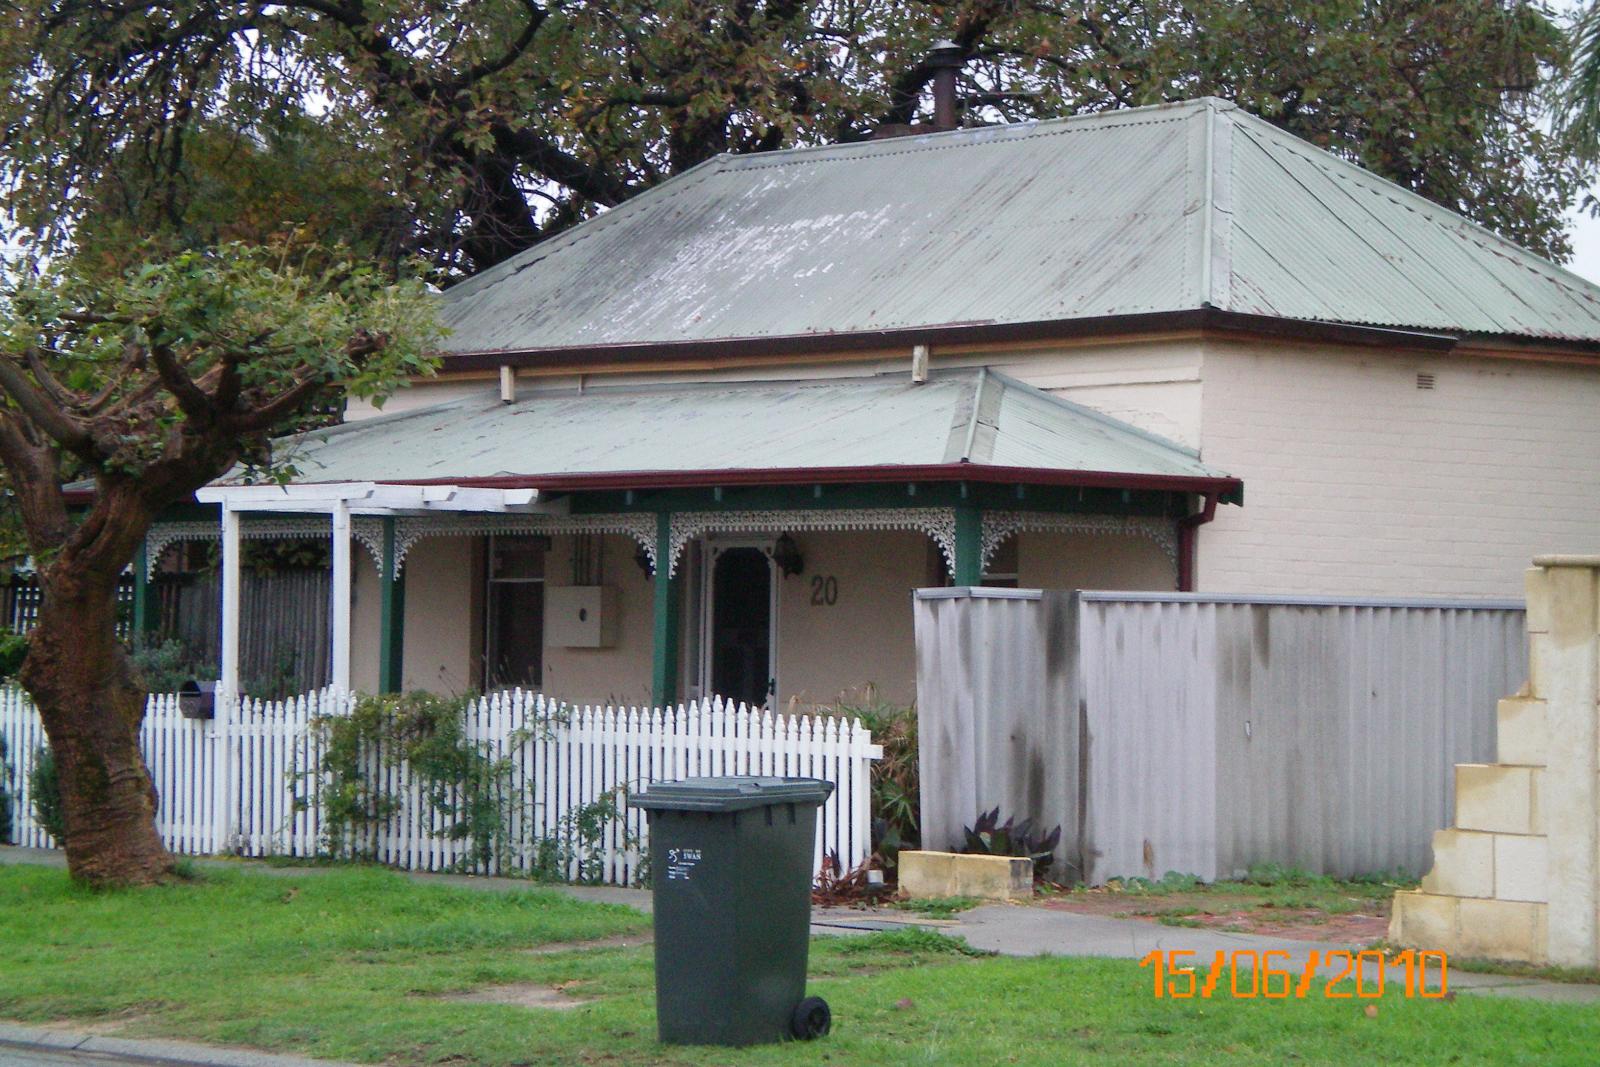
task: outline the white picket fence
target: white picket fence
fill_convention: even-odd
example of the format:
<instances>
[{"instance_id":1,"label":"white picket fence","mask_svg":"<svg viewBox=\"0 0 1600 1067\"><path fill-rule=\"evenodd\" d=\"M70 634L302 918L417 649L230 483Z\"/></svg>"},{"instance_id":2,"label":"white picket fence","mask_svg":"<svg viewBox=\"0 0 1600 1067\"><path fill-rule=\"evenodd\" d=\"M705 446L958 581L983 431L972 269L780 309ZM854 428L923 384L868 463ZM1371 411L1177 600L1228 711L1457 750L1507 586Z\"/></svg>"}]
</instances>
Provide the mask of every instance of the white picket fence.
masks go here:
<instances>
[{"instance_id":1,"label":"white picket fence","mask_svg":"<svg viewBox=\"0 0 1600 1067\"><path fill-rule=\"evenodd\" d=\"M835 852L848 869L870 856L870 765L883 752L860 722L823 716L785 716L711 700L665 709L573 707L517 689L479 697L468 708L467 735L491 758L509 758L511 770L504 782L511 819L506 841L487 864L476 862L470 840L453 840L443 831L445 821L409 770L374 754L364 771L398 806L366 843L381 863L416 870L528 871L539 861L542 843L563 842L567 877L624 885L637 881L646 834L644 813L624 807L588 842L573 841L572 820L598 800L640 790L651 782L710 775L771 775L821 778L836 785L820 814L814 866L820 870L824 855ZM160 798L157 823L168 849L186 855L315 856L325 852L326 838L318 792L321 735L312 720L349 713L352 698L326 689L279 702L245 699L217 709L216 720L183 718L175 695L150 696L141 733L142 747ZM0 688L0 731L9 753L15 844L50 848L55 844L34 819L28 773L45 737L37 713L22 690Z\"/></svg>"}]
</instances>

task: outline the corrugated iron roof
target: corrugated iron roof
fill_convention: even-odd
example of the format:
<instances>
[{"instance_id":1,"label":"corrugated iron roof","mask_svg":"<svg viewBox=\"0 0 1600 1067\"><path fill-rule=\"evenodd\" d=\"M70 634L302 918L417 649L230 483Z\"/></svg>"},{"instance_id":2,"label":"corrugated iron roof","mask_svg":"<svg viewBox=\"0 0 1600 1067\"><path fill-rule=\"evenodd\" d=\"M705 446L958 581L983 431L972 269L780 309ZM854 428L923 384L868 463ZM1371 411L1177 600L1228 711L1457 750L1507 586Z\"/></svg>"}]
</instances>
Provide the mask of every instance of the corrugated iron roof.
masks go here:
<instances>
[{"instance_id":1,"label":"corrugated iron roof","mask_svg":"<svg viewBox=\"0 0 1600 1067\"><path fill-rule=\"evenodd\" d=\"M278 456L297 467L296 482L415 482L567 479L573 476L640 475L641 484L667 475L719 471L809 471L951 467L978 473L985 466L1052 472L1108 473L1133 479L1225 480L1229 477L1200 463L1192 451L989 370L938 372L926 383L914 385L905 374L810 381L590 388L586 391L536 394L507 405L488 395L320 430L278 444Z\"/></svg>"},{"instance_id":2,"label":"corrugated iron roof","mask_svg":"<svg viewBox=\"0 0 1600 1067\"><path fill-rule=\"evenodd\" d=\"M1435 204L1281 131L1224 101L1210 99L1047 121L714 159L447 291L443 311L452 352L479 352L856 332L973 323L1019 323L1189 310L1204 307L1297 319L1590 341L1600 339L1600 289Z\"/></svg>"}]
</instances>

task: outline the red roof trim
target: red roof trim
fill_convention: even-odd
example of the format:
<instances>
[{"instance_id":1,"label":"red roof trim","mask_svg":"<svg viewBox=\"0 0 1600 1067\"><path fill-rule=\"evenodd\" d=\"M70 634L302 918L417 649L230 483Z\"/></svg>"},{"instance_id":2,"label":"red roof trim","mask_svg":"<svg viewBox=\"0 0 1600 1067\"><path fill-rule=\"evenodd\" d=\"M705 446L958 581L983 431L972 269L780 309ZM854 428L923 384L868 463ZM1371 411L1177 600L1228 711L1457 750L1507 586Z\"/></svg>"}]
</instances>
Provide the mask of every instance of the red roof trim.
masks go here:
<instances>
[{"instance_id":1,"label":"red roof trim","mask_svg":"<svg viewBox=\"0 0 1600 1067\"><path fill-rule=\"evenodd\" d=\"M1124 472L1059 470L963 463L928 465L894 465L851 467L725 469L700 471L646 471L558 474L507 475L486 477L385 480L382 484L407 485L452 485L487 488L532 488L547 491L567 491L895 482L970 482L1228 494L1244 487L1241 478L1140 474Z\"/></svg>"}]
</instances>

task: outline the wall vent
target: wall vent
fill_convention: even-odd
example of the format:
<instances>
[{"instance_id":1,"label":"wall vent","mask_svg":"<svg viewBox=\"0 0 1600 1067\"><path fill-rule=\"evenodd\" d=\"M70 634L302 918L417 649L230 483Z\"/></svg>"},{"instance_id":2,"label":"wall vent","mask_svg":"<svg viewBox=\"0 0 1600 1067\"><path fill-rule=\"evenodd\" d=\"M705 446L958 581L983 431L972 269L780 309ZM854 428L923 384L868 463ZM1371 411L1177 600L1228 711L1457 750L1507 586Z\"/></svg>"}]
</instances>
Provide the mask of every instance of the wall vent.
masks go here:
<instances>
[{"instance_id":1,"label":"wall vent","mask_svg":"<svg viewBox=\"0 0 1600 1067\"><path fill-rule=\"evenodd\" d=\"M1419 372L1416 376L1416 388L1420 390L1434 390L1436 382L1434 372Z\"/></svg>"}]
</instances>

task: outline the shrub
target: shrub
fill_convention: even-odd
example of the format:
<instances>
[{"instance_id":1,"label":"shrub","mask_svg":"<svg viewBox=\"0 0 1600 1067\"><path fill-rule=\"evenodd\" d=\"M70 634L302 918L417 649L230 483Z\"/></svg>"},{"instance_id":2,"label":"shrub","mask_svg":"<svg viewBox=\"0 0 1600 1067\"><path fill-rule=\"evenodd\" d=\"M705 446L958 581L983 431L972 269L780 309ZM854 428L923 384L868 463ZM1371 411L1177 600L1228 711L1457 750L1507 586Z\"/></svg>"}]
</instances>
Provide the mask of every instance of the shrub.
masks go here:
<instances>
[{"instance_id":1,"label":"shrub","mask_svg":"<svg viewBox=\"0 0 1600 1067\"><path fill-rule=\"evenodd\" d=\"M8 844L12 842L13 832L12 799L10 788L12 769L7 760L8 752L4 738L0 736L0 844Z\"/></svg>"},{"instance_id":2,"label":"shrub","mask_svg":"<svg viewBox=\"0 0 1600 1067\"><path fill-rule=\"evenodd\" d=\"M29 641L25 635L8 630L0 630L0 683L14 679L26 654Z\"/></svg>"},{"instance_id":3,"label":"shrub","mask_svg":"<svg viewBox=\"0 0 1600 1067\"><path fill-rule=\"evenodd\" d=\"M143 635L137 635L131 644L129 653L132 664L147 690L152 693L175 693L183 683L192 679L213 679L217 676L215 666L205 659L192 656L183 642L173 639L158 641Z\"/></svg>"},{"instance_id":4,"label":"shrub","mask_svg":"<svg viewBox=\"0 0 1600 1067\"><path fill-rule=\"evenodd\" d=\"M527 844L526 866L535 879L601 883L605 875L600 849L612 823L622 817L626 793L620 789L567 813L547 837L528 843L512 841L513 822L529 811L537 787L530 780L523 791L513 788L513 760L468 735L468 710L476 698L472 694L450 698L417 691L405 695L361 696L349 714L313 719L312 729L320 738L321 757L315 765L295 768L296 806L303 811L320 802L324 816L322 850L327 857L346 860L374 860L380 828L402 809L402 800L414 781L446 838L469 843L459 869L492 871L513 861L513 845ZM503 750L510 754L538 736L546 736L562 719L548 714L543 720L509 735ZM404 766L410 777L386 772ZM637 843L627 836L620 843L625 849Z\"/></svg>"},{"instance_id":5,"label":"shrub","mask_svg":"<svg viewBox=\"0 0 1600 1067\"><path fill-rule=\"evenodd\" d=\"M65 846L67 839L64 804L61 795L57 762L53 752L47 747L41 746L35 750L33 765L29 774L29 785L34 816L38 824L61 846Z\"/></svg>"},{"instance_id":6,"label":"shrub","mask_svg":"<svg viewBox=\"0 0 1600 1067\"><path fill-rule=\"evenodd\" d=\"M980 814L973 826L964 828L964 853L1003 856L1027 857L1033 860L1035 875L1040 876L1051 866L1054 850L1061 840L1061 829L1059 825L1047 833L1034 831L1031 818L1018 823L1009 818L1002 825L999 821L999 807Z\"/></svg>"},{"instance_id":7,"label":"shrub","mask_svg":"<svg viewBox=\"0 0 1600 1067\"><path fill-rule=\"evenodd\" d=\"M874 762L871 771L871 803L873 847L886 869L894 870L900 849L917 849L920 844L920 807L917 718L915 707L897 706L876 700L876 694L869 690L867 700L860 704L840 703L833 712L842 718L858 718L884 750L882 758Z\"/></svg>"}]
</instances>

